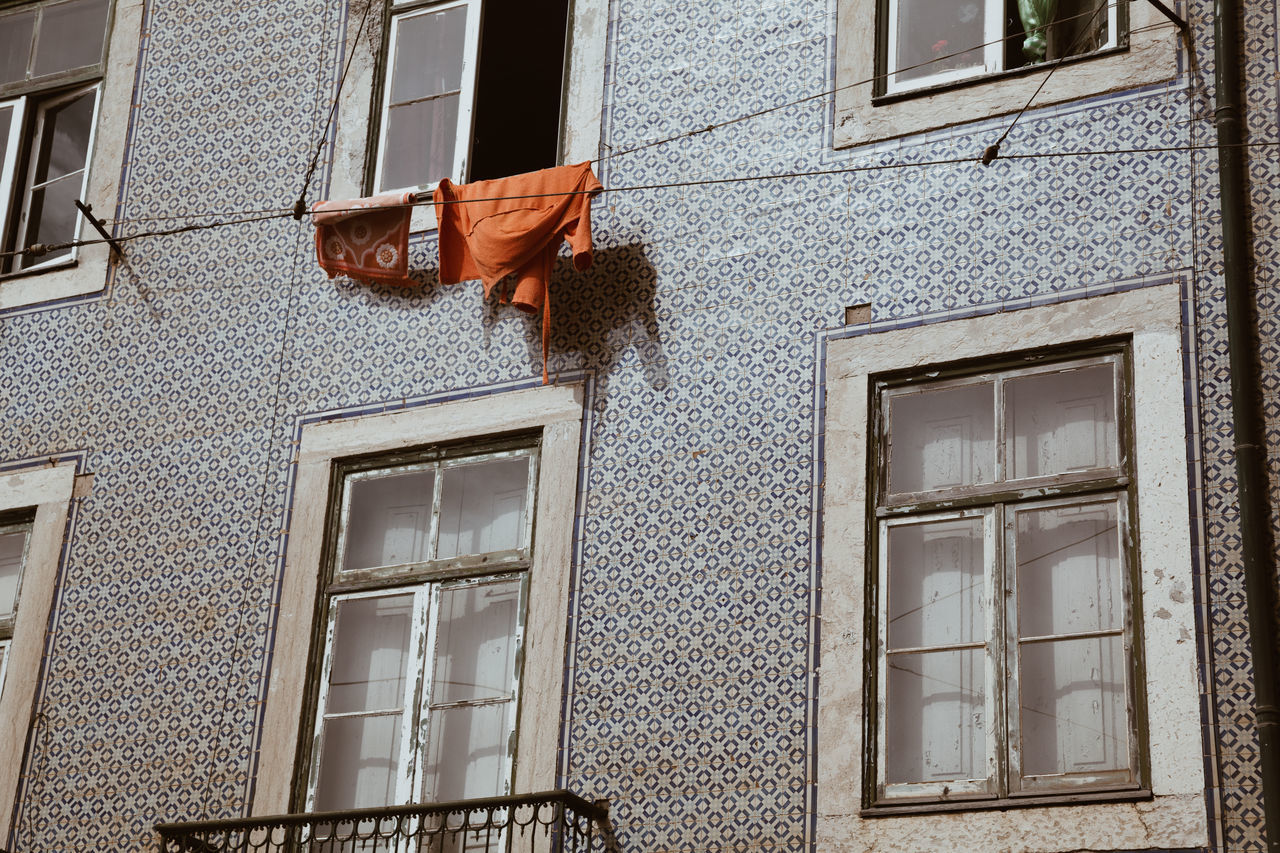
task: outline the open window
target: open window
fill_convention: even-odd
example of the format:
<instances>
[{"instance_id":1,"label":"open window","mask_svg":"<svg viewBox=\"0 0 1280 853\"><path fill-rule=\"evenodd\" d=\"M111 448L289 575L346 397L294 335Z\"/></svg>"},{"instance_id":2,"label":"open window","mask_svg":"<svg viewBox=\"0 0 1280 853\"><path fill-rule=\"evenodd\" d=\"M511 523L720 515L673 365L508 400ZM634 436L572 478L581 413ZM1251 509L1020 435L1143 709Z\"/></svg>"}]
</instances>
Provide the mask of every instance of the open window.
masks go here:
<instances>
[{"instance_id":1,"label":"open window","mask_svg":"<svg viewBox=\"0 0 1280 853\"><path fill-rule=\"evenodd\" d=\"M0 14L0 245L9 252L36 244L55 245L79 239L82 220L74 201L87 198L89 169L99 108L112 6L111 0L54 0L24 4ZM76 249L61 249L45 255L0 258L0 276L63 265L76 259Z\"/></svg>"},{"instance_id":2,"label":"open window","mask_svg":"<svg viewBox=\"0 0 1280 853\"><path fill-rule=\"evenodd\" d=\"M1127 39L1127 4L1108 0L920 0L888 0L880 20L882 52L878 64L881 94L892 94L946 84L1069 57L1082 56L1122 45Z\"/></svg>"},{"instance_id":3,"label":"open window","mask_svg":"<svg viewBox=\"0 0 1280 853\"><path fill-rule=\"evenodd\" d=\"M14 634L23 572L27 559L31 535L32 521L28 514L0 517L0 695L2 695L7 661Z\"/></svg>"},{"instance_id":4,"label":"open window","mask_svg":"<svg viewBox=\"0 0 1280 853\"><path fill-rule=\"evenodd\" d=\"M500 177L555 166L560 150L569 0L550 0L538 4L508 0L392 0L389 6L379 119L373 156L375 192L429 188L445 177L461 182Z\"/></svg>"}]
</instances>

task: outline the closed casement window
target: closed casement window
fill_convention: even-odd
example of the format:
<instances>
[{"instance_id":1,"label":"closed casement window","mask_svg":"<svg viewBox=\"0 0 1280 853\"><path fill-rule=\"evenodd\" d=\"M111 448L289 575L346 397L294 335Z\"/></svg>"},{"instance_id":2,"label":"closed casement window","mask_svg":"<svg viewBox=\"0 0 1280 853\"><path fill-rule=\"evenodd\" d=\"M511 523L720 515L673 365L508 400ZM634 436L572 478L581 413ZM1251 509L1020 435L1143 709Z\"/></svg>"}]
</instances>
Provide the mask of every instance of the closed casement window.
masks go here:
<instances>
[{"instance_id":1,"label":"closed casement window","mask_svg":"<svg viewBox=\"0 0 1280 853\"><path fill-rule=\"evenodd\" d=\"M538 455L536 440L431 449L411 455L338 465L339 494L331 511L330 568L324 593L323 650L319 660L317 702L305 807L312 812L418 802L442 802L509 793Z\"/></svg>"},{"instance_id":2,"label":"closed casement window","mask_svg":"<svg viewBox=\"0 0 1280 853\"><path fill-rule=\"evenodd\" d=\"M7 521L0 519L0 692L3 688L7 661L14 633L23 569L26 562L32 523L11 518Z\"/></svg>"},{"instance_id":3,"label":"closed casement window","mask_svg":"<svg viewBox=\"0 0 1280 853\"><path fill-rule=\"evenodd\" d=\"M874 385L876 467L873 539L876 603L871 615L877 664L869 697L875 704L874 802L1015 798L1069 792L1137 789L1141 784L1141 671L1135 625L1134 495L1126 351L1111 347L1064 360L1035 360L997 369L883 377Z\"/></svg>"},{"instance_id":4,"label":"closed casement window","mask_svg":"<svg viewBox=\"0 0 1280 853\"><path fill-rule=\"evenodd\" d=\"M1121 45L1127 22L1124 3L1113 0L1061 0L1054 4L1045 0L882 0L880 10L878 94L894 94L973 78L1067 57L1081 56Z\"/></svg>"},{"instance_id":5,"label":"closed casement window","mask_svg":"<svg viewBox=\"0 0 1280 853\"><path fill-rule=\"evenodd\" d=\"M58 244L76 240L80 233L81 217L74 201L85 198L111 9L111 0L61 0L57 2L26 3L0 13L0 232L4 249L10 251L38 244ZM25 256L0 260L0 275L56 265L75 259L74 249L63 249L41 257Z\"/></svg>"},{"instance_id":6,"label":"closed casement window","mask_svg":"<svg viewBox=\"0 0 1280 853\"><path fill-rule=\"evenodd\" d=\"M376 192L429 187L446 177L458 182L500 177L554 166L558 157L566 41L568 0L528 3L515 0L393 0L389 3L385 66L373 181Z\"/></svg>"}]
</instances>

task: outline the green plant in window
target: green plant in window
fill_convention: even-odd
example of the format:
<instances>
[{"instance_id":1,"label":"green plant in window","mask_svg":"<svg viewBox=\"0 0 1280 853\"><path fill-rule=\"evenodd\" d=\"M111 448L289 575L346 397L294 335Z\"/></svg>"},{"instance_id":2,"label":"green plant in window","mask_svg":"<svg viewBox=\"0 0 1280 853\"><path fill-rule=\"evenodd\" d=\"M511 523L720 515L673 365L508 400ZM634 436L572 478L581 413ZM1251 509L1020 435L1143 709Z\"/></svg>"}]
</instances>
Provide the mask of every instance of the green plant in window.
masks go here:
<instances>
[{"instance_id":1,"label":"green plant in window","mask_svg":"<svg viewBox=\"0 0 1280 853\"><path fill-rule=\"evenodd\" d=\"M1058 0L1018 0L1019 13L1025 34L1022 50L1025 57L1031 64L1043 62L1046 58L1047 44L1046 31L1057 9Z\"/></svg>"}]
</instances>

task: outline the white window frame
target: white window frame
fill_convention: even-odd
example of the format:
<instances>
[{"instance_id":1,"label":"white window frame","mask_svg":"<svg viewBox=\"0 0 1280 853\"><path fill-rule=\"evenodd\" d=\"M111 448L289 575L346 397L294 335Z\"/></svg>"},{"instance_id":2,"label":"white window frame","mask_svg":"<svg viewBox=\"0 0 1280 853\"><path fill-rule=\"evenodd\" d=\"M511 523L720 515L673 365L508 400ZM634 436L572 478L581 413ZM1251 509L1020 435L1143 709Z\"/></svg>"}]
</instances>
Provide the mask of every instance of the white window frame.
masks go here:
<instances>
[{"instance_id":1,"label":"white window frame","mask_svg":"<svg viewBox=\"0 0 1280 853\"><path fill-rule=\"evenodd\" d=\"M439 180L423 184L378 190L383 178L388 116L391 104L392 83L400 24L411 18L452 8L466 7L465 41L463 52L457 128L454 138L454 154L452 171L448 177L455 182L461 182L466 174L471 145L480 25L483 13L482 0L444 0L434 3L417 0L395 0L391 7L390 33L387 50L382 103L380 114L374 185L374 193L416 190L423 192L433 191Z\"/></svg>"},{"instance_id":2,"label":"white window frame","mask_svg":"<svg viewBox=\"0 0 1280 853\"><path fill-rule=\"evenodd\" d=\"M17 469L0 475L0 512L35 510L21 582L21 599L4 663L3 688L0 692L0 830L8 831L13 821L13 808L19 783L31 715L35 700L48 625L76 480L76 463L64 463Z\"/></svg>"},{"instance_id":3,"label":"white window frame","mask_svg":"<svg viewBox=\"0 0 1280 853\"><path fill-rule=\"evenodd\" d=\"M129 116L133 108L132 97L145 3L129 0L114 0L108 19L107 41L101 76L92 80L99 88L81 199L92 206L95 217L113 217L119 197ZM74 257L46 258L39 264L0 277L0 313L102 292L108 281L111 260L109 247L103 243L78 248ZM39 97L34 87L30 92L20 89L0 96L5 102ZM0 175L7 175L11 184L0 191L14 191L16 159ZM24 201L20 199L12 210L7 204L0 217L19 215ZM86 234L81 220L77 234L83 239ZM6 150L6 157L16 157L16 148ZM12 194L0 198L11 199Z\"/></svg>"},{"instance_id":4,"label":"white window frame","mask_svg":"<svg viewBox=\"0 0 1280 853\"><path fill-rule=\"evenodd\" d=\"M817 849L908 849L919 852L993 848L1016 853L1056 853L1080 849L1196 848L1208 844L1208 819L1203 806L1204 768L1202 758L1186 449L1180 287L1172 283L1044 306L832 339L826 342L823 454L821 672L818 682ZM1138 531L1140 627L1145 648L1160 651L1147 657L1143 687L1147 700L1147 769L1150 798L1131 802L1081 802L1076 805L1032 805L973 811L946 821L930 813L878 813L865 807L867 749L863 671L870 644L866 631L867 597L876 578L868 570L868 463L871 379L875 374L990 357L999 353L1076 345L1119 336L1130 338L1137 514L1143 521Z\"/></svg>"},{"instance_id":5,"label":"white window frame","mask_svg":"<svg viewBox=\"0 0 1280 853\"><path fill-rule=\"evenodd\" d=\"M1142 655L1131 606L1134 571L1125 544L1132 532L1129 511L1131 497L1128 445L1127 350L1107 348L1103 353L1062 354L1030 364L1006 365L940 381L924 375L880 388L877 447L884 449L894 444L888 404L892 399L924 390L943 390L991 383L996 410L993 420L993 475L990 482L955 489L942 487L926 492L894 493L884 480L877 509L877 694L876 801L886 805L898 799L943 801L966 796L994 800L1033 794L1050 797L1086 790L1120 791L1138 789L1142 780L1143 698L1130 676L1141 673ZM1116 542L1123 601L1120 605L1121 626L1092 634L1116 634L1123 640L1127 738L1127 766L1094 773L1070 772L1040 777L1021 774L1020 651L1023 641L1018 629L1015 519L1020 512L1068 506L1078 507L1114 503L1117 514ZM983 568L986 621L981 646L984 652L985 754L980 765L988 770L984 778L888 783L888 725L896 710L889 707L888 687L889 673L888 592L890 588L888 536L890 528L963 518L983 518ZM1016 478L1006 454L1005 385L1016 379L1104 365L1111 368L1116 457L1113 465L1042 476ZM971 505L962 510L940 512L939 505L967 495ZM1090 490L1082 495L1066 490L1083 486Z\"/></svg>"},{"instance_id":6,"label":"white window frame","mask_svg":"<svg viewBox=\"0 0 1280 853\"><path fill-rule=\"evenodd\" d=\"M1180 33L1175 26L1149 3L1136 1L1128 6L1128 44L1124 50L1108 49L1059 65L1040 90L1051 63L1043 63L1042 69L969 77L962 85L935 91L919 88L922 84L886 91L883 100L877 96L872 82L890 66L878 64L879 27L867 24L878 19L878 0L837 0L837 32L834 51L835 81L833 146L838 149L980 121L1021 111L1035 93L1033 107L1042 107L1172 80L1179 76ZM1113 40L1120 27L1112 25Z\"/></svg>"},{"instance_id":7,"label":"white window frame","mask_svg":"<svg viewBox=\"0 0 1280 853\"><path fill-rule=\"evenodd\" d=\"M887 47L883 59L885 94L892 95L975 78L1004 71L1005 44L1008 37L1003 28L1005 16L1005 3L1001 0L981 0L984 20L982 45L964 45L948 46L948 53L964 52L970 47L983 49L983 66L948 70L919 77L912 80L899 82L894 62L897 53L899 30L895 25L902 0L887 0L887 13L882 23L886 29L885 40ZM1125 0L1107 0L1107 42L1087 53L1095 53L1115 48L1118 44L1119 22L1119 3Z\"/></svg>"},{"instance_id":8,"label":"white window frame","mask_svg":"<svg viewBox=\"0 0 1280 853\"><path fill-rule=\"evenodd\" d=\"M563 384L487 395L387 413L321 421L303 426L298 454L292 523L287 546L252 814L286 814L295 805L294 766L303 718L309 720L312 712L303 705L310 674L308 665L316 597L320 593L327 512L336 460L447 442L487 439L514 432L541 429L533 540L529 566L524 624L540 626L538 631L525 633L518 701L515 755L511 786L514 793L547 790L556 787L562 693L564 674L572 543L583 410L583 387Z\"/></svg>"},{"instance_id":9,"label":"white window frame","mask_svg":"<svg viewBox=\"0 0 1280 853\"><path fill-rule=\"evenodd\" d=\"M94 103L89 135L86 141L85 162L78 198L84 199L89 183L89 175L101 104L101 83L96 82L62 92L52 97L40 98L36 95L27 95L17 100L21 107L15 110L15 118L19 118L26 110L30 102L34 101L35 114L31 147L33 152L39 150L45 133L45 117L50 109L69 102L90 92L94 92ZM21 211L15 232L18 246L29 245L33 240L28 232L30 207L36 190L52 182L47 181L38 188L35 182L40 160L33 155L29 159L27 173L23 183ZM64 252L28 266L14 269L11 275L25 274L73 262L79 257L81 247L74 247ZM84 215L77 214L71 240L80 240L84 226ZM0 223L7 227L7 222Z\"/></svg>"}]
</instances>

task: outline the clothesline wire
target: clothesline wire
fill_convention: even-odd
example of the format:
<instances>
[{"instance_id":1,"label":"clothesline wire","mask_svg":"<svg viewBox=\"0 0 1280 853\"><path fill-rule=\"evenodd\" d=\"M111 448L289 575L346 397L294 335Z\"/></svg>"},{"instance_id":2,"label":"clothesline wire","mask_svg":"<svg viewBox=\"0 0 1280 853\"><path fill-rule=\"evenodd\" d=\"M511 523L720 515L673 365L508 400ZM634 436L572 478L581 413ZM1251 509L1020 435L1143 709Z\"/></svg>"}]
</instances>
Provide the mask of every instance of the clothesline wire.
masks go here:
<instances>
[{"instance_id":1,"label":"clothesline wire","mask_svg":"<svg viewBox=\"0 0 1280 853\"><path fill-rule=\"evenodd\" d=\"M357 52L367 19L373 3L367 2L359 23L355 39L342 72L324 127L318 139L315 151L312 157L305 176L302 187L291 211L294 218L300 220L306 211L305 199L331 126L341 99L341 93L354 58Z\"/></svg>"},{"instance_id":2,"label":"clothesline wire","mask_svg":"<svg viewBox=\"0 0 1280 853\"><path fill-rule=\"evenodd\" d=\"M618 193L732 184L771 180L817 177L905 169L982 163L980 155L952 158L877 164L808 171L739 176L605 188L594 191L566 191L484 198L445 200L442 204L482 203L495 201ZM1100 149L1001 155L1001 161L1039 160L1093 156L1172 153L1221 150L1222 146L1215 143L1205 145L1171 146L1144 148ZM210 223L197 223L175 228L141 232L112 238L117 243L152 237L172 236L178 234L291 217L293 212L286 210L280 212ZM385 210L434 204L433 200L418 200L379 208L346 208L326 211L331 213ZM110 242L104 239L88 239L45 246L45 253ZM1280 139L1242 143L1228 147L1247 148L1272 148L1280 146ZM14 257L28 253L21 250L0 253L0 257Z\"/></svg>"},{"instance_id":3,"label":"clothesline wire","mask_svg":"<svg viewBox=\"0 0 1280 853\"><path fill-rule=\"evenodd\" d=\"M1092 29L1098 14L1104 8L1109 8L1104 4L1100 4L1081 28L1064 53L1062 57L1057 59L1043 76L1039 84L1023 106L995 142L984 150L982 157L983 164L988 165L999 156L1000 147L1007 138L1023 115L1028 110L1044 88L1053 74L1063 63L1068 57L1072 55L1086 33Z\"/></svg>"},{"instance_id":4,"label":"clothesline wire","mask_svg":"<svg viewBox=\"0 0 1280 853\"><path fill-rule=\"evenodd\" d=\"M871 84L887 77L887 73L877 75L814 94L683 132L599 157L589 161L596 164L605 163L629 154L678 141L833 95L845 90ZM970 47L956 52L935 57L917 64L897 69L893 73L913 70L1019 37L1013 35ZM113 225L187 218L198 214L109 219L106 223ZM293 211L291 207L277 207L232 212L228 215L250 215ZM1167 20L1154 24L1129 30L1130 35L1152 30L1163 29L1176 26ZM1102 4L1097 9L1110 8L1121 3L1132 3L1140 0L1117 0L1114 4ZM1092 13L1082 13L1065 18L1061 22L1095 14L1096 10ZM204 214L211 217L218 214Z\"/></svg>"}]
</instances>

